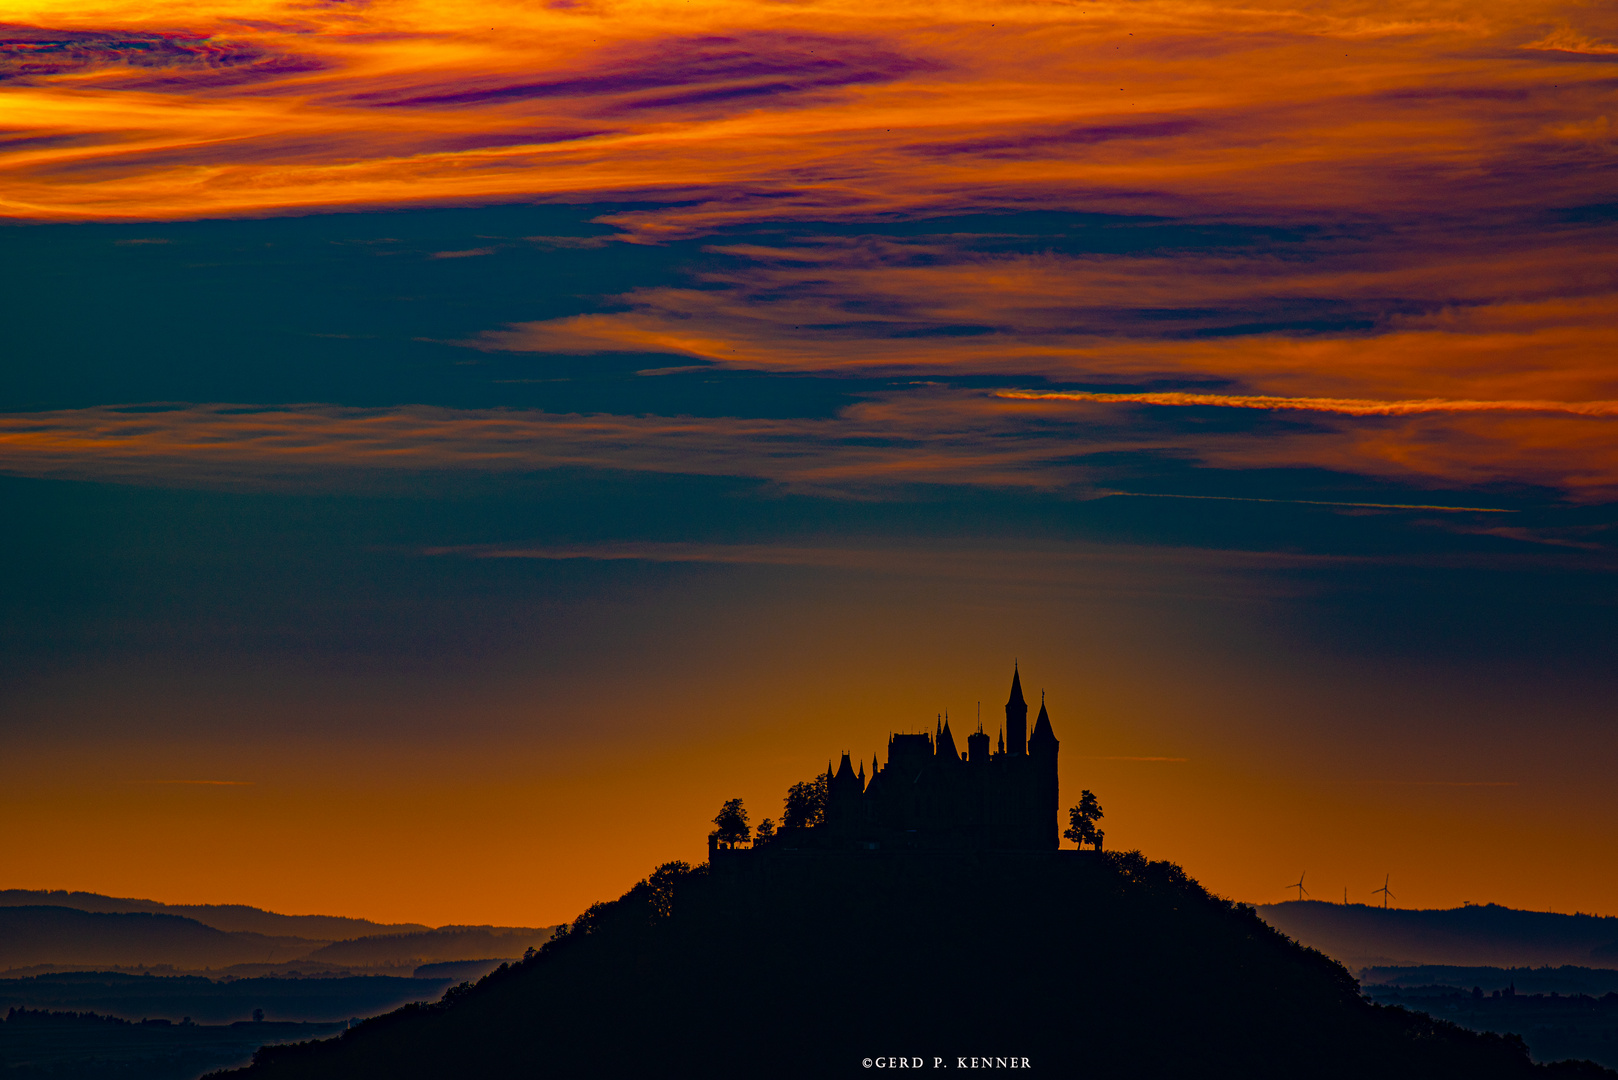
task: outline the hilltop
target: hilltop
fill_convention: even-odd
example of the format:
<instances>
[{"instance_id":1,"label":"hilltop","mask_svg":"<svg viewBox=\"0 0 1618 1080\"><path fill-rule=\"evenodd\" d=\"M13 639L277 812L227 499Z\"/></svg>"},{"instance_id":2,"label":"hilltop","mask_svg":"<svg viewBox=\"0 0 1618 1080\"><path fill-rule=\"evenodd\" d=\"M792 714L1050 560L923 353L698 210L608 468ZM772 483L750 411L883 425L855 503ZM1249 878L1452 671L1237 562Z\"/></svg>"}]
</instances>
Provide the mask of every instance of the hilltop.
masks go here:
<instances>
[{"instance_id":1,"label":"hilltop","mask_svg":"<svg viewBox=\"0 0 1618 1080\"><path fill-rule=\"evenodd\" d=\"M866 1076L875 1058L957 1067L962 1060L1021 1061L1048 1075L1254 1077L1293 1075L1305 1061L1312 1076L1524 1078L1547 1074L1611 1076L1592 1066L1535 1067L1519 1039L1482 1034L1368 1001L1342 966L1273 930L1250 908L1213 897L1175 866L1130 853L782 853L708 869L668 863L617 901L595 905L534 956L452 990L436 1005L410 1006L360 1024L336 1040L263 1049L240 1080L396 1080L450 1076Z\"/></svg>"},{"instance_id":2,"label":"hilltop","mask_svg":"<svg viewBox=\"0 0 1618 1080\"><path fill-rule=\"evenodd\" d=\"M1526 911L1490 904L1447 909L1402 909L1306 900L1259 906L1258 913L1277 929L1357 970L1362 967L1432 965L1530 967L1589 964L1618 959L1618 917Z\"/></svg>"}]
</instances>

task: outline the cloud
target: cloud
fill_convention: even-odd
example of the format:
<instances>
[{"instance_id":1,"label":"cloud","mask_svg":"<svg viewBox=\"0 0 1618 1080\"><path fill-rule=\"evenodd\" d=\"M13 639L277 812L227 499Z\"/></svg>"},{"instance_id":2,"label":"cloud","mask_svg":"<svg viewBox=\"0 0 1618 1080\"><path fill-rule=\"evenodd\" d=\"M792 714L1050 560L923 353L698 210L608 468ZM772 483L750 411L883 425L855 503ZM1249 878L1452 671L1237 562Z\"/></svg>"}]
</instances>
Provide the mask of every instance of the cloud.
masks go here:
<instances>
[{"instance_id":1,"label":"cloud","mask_svg":"<svg viewBox=\"0 0 1618 1080\"><path fill-rule=\"evenodd\" d=\"M208 786L255 786L255 782L245 781L217 780L132 780L126 782L136 784L159 785Z\"/></svg>"},{"instance_id":2,"label":"cloud","mask_svg":"<svg viewBox=\"0 0 1618 1080\"><path fill-rule=\"evenodd\" d=\"M734 34L663 38L652 44L626 43L595 52L585 67L559 71L547 78L518 81L478 80L357 93L351 100L372 107L465 107L497 103L565 98L617 98L612 110L644 110L784 96L854 85L889 82L938 65L856 38L762 30Z\"/></svg>"},{"instance_id":3,"label":"cloud","mask_svg":"<svg viewBox=\"0 0 1618 1080\"><path fill-rule=\"evenodd\" d=\"M999 390L995 396L1016 400L1045 401L1082 401L1139 404L1178 407L1208 407L1319 412L1355 416L1407 416L1438 413L1556 413L1593 417L1618 417L1618 401L1570 402L1525 400L1521 401L1489 401L1428 399L1405 401L1381 401L1362 399L1273 397L1269 396L1206 394L1179 392L1145 393L1098 393L1078 391L1043 391Z\"/></svg>"},{"instance_id":4,"label":"cloud","mask_svg":"<svg viewBox=\"0 0 1618 1080\"><path fill-rule=\"evenodd\" d=\"M898 4L875 12L818 3L536 7L498 0L476 9L231 0L162 13L117 0L89 15L54 0L4 35L8 126L0 146L0 214L37 219L187 217L398 205L553 199L636 203L601 218L633 244L704 238L707 256L690 281L591 299L589 314L491 327L464 343L492 353L663 353L647 371L688 365L944 383L875 397L823 422L407 411L281 410L276 436L198 407L165 420L175 430L68 447L18 419L7 468L198 469L333 468L544 468L556 463L733 474L846 491L867 483L998 483L1049 490L1127 486L1095 463L1102 454L1144 454L1229 469L1313 467L1434 487L1537 484L1583 500L1608 497L1618 469L1606 424L1618 395L1612 358L1618 277L1609 206L1618 164L1609 128L1608 28L1558 3L1413 11L1346 2L1278 7L1104 4L981 10ZM1240 422L1130 415L1129 405L1256 414ZM489 252L472 239L442 244L442 260ZM113 431L116 415L83 413L63 423ZM992 384L1011 398L955 390Z\"/></svg>"},{"instance_id":5,"label":"cloud","mask_svg":"<svg viewBox=\"0 0 1618 1080\"><path fill-rule=\"evenodd\" d=\"M1600 201L1613 163L1601 157L1559 158L1560 132L1603 112L1603 83L1588 68L1611 55L1593 31L1568 29L1566 4L1544 3L1417 15L1347 3L1285 6L1099 4L987 10L892 4L878 12L826 3L789 6L733 0L675 7L639 0L611 6L535 6L495 0L478 8L228 0L179 11L113 0L90 15L63 0L47 0L30 24L5 33L7 115L23 117L27 137L69 136L63 145L0 148L6 214L42 218L162 218L421 203L542 198L673 199L681 204L620 216L642 239L703 233L722 223L792 220L853 221L1011 207L1306 221L1456 213L1486 205L1579 205ZM318 144L322 149L295 164L247 145ZM484 133L602 131L569 143ZM98 168L139 149L128 170Z\"/></svg>"},{"instance_id":6,"label":"cloud","mask_svg":"<svg viewBox=\"0 0 1618 1080\"><path fill-rule=\"evenodd\" d=\"M221 40L204 33L184 30L148 31L61 29L14 24L0 26L0 83L31 85L72 75L73 86L168 91L186 89L234 87L287 75L318 70L325 66L317 58L286 53L248 39Z\"/></svg>"},{"instance_id":7,"label":"cloud","mask_svg":"<svg viewBox=\"0 0 1618 1080\"><path fill-rule=\"evenodd\" d=\"M1146 424L1091 401L1012 401L987 391L923 385L874 394L826 418L620 416L419 407L364 409L317 406L248 407L192 406L132 410L111 407L0 415L0 470L14 474L190 484L307 484L363 474L443 471L509 473L571 467L752 478L797 490L859 498L909 485L966 485L1108 497L1140 462L1172 459L1231 469L1315 467L1427 486L1461 488L1505 481L1549 486L1580 500L1610 498L1618 489L1618 450L1605 423L1584 418L1460 413L1393 417L1326 415L1320 425L1209 432L1196 425ZM1435 501L1434 508L1493 513L1496 508ZM1383 508L1424 508L1389 501Z\"/></svg>"},{"instance_id":8,"label":"cloud","mask_svg":"<svg viewBox=\"0 0 1618 1080\"><path fill-rule=\"evenodd\" d=\"M1577 54L1600 56L1618 55L1618 45L1600 41L1577 31L1564 24L1541 38L1520 47L1529 50L1563 52Z\"/></svg>"}]
</instances>

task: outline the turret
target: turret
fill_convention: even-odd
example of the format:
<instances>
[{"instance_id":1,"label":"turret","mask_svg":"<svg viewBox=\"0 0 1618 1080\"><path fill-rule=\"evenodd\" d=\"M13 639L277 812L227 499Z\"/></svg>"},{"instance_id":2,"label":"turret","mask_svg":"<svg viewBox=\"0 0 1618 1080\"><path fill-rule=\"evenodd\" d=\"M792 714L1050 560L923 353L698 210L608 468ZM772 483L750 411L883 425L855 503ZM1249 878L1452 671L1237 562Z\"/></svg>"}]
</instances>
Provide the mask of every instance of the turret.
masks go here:
<instances>
[{"instance_id":1,"label":"turret","mask_svg":"<svg viewBox=\"0 0 1618 1080\"><path fill-rule=\"evenodd\" d=\"M935 743L935 756L953 762L960 758L954 742L947 719L943 723Z\"/></svg>"},{"instance_id":2,"label":"turret","mask_svg":"<svg viewBox=\"0 0 1618 1080\"><path fill-rule=\"evenodd\" d=\"M1035 848L1053 850L1059 847L1060 807L1058 768L1057 762L1059 743L1054 734L1042 691L1041 706L1029 744L1029 756L1032 769L1032 816L1030 820L1030 838Z\"/></svg>"},{"instance_id":3,"label":"turret","mask_svg":"<svg viewBox=\"0 0 1618 1080\"><path fill-rule=\"evenodd\" d=\"M1027 741L1027 716L1028 708L1023 696L1018 668L1014 664L1014 674L1009 697L1006 707L1006 726L1007 752L1013 756L1023 755L1026 751Z\"/></svg>"},{"instance_id":4,"label":"turret","mask_svg":"<svg viewBox=\"0 0 1618 1080\"><path fill-rule=\"evenodd\" d=\"M1055 755L1059 746L1053 732L1042 692L1041 708L1037 717L1033 733L1029 739L1028 751L1031 756Z\"/></svg>"},{"instance_id":5,"label":"turret","mask_svg":"<svg viewBox=\"0 0 1618 1080\"><path fill-rule=\"evenodd\" d=\"M829 831L841 833L857 828L861 816L860 805L865 786L863 780L857 776L848 754L844 753L835 774L829 775L825 813L825 818Z\"/></svg>"},{"instance_id":6,"label":"turret","mask_svg":"<svg viewBox=\"0 0 1618 1080\"><path fill-rule=\"evenodd\" d=\"M979 726L978 730L967 737L968 751L968 761L973 762L987 761L990 756L990 738Z\"/></svg>"},{"instance_id":7,"label":"turret","mask_svg":"<svg viewBox=\"0 0 1618 1080\"><path fill-rule=\"evenodd\" d=\"M862 776L857 776L849 755L846 751L842 756L840 763L836 772L829 782L829 790L851 790L857 793L863 792L864 785Z\"/></svg>"}]
</instances>

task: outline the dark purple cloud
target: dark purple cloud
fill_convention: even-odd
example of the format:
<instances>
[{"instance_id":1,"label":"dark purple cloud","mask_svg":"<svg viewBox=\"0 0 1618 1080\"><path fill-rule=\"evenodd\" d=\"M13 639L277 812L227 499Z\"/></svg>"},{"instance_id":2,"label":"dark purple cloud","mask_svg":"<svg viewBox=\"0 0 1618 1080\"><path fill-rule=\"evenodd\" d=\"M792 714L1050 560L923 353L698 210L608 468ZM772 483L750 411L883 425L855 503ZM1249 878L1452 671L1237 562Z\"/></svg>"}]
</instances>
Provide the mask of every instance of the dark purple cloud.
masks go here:
<instances>
[{"instance_id":1,"label":"dark purple cloud","mask_svg":"<svg viewBox=\"0 0 1618 1080\"><path fill-rule=\"evenodd\" d=\"M1201 122L1187 118L1128 124L1071 126L1058 129L1028 130L1002 136L993 136L944 142L912 144L907 148L913 152L930 156L946 156L962 154L990 157L1019 157L1040 155L1065 148L1112 141L1163 138L1184 134L1203 126Z\"/></svg>"},{"instance_id":2,"label":"dark purple cloud","mask_svg":"<svg viewBox=\"0 0 1618 1080\"><path fill-rule=\"evenodd\" d=\"M770 96L775 97L853 85L884 83L939 66L931 61L904 55L865 40L825 36L763 33L673 39L602 52L588 66L541 80L454 83L354 96L353 102L379 107L458 107L499 102L574 97L626 96L650 92L653 96L625 101L619 107L658 108Z\"/></svg>"},{"instance_id":3,"label":"dark purple cloud","mask_svg":"<svg viewBox=\"0 0 1618 1080\"><path fill-rule=\"evenodd\" d=\"M58 30L24 25L0 24L0 81L49 79L54 76L103 71L114 77L114 86L133 89L151 89L181 86L228 86L317 69L324 64L313 58L277 52L255 43L216 40L206 35L182 31Z\"/></svg>"}]
</instances>

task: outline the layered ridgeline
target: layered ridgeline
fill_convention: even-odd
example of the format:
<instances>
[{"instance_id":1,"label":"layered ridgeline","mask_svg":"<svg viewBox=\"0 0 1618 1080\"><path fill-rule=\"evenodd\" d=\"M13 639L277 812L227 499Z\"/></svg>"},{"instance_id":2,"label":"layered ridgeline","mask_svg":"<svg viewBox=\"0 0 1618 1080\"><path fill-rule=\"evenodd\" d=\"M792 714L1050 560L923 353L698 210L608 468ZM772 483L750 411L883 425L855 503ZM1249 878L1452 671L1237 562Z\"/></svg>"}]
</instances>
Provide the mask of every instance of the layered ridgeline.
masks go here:
<instances>
[{"instance_id":1,"label":"layered ridgeline","mask_svg":"<svg viewBox=\"0 0 1618 1080\"><path fill-rule=\"evenodd\" d=\"M549 939L551 928L475 926L449 926L433 929L412 924L389 926L363 920L321 916L286 916L239 906L172 908L149 902L116 900L89 894L11 892L0 899L46 897L60 902L0 905L0 973L15 975L94 969L206 971L261 975L294 967L302 974L362 970L405 974L424 964L518 957ZM292 928L334 936L316 937L283 932ZM159 910L128 910L137 903ZM283 930L278 935L247 927Z\"/></svg>"},{"instance_id":2,"label":"layered ridgeline","mask_svg":"<svg viewBox=\"0 0 1618 1080\"><path fill-rule=\"evenodd\" d=\"M872 1067L1008 1067L1012 1061L1048 1075L1288 1077L1522 1077L1545 1073L1611 1075L1585 1065L1534 1066L1519 1039L1475 1033L1364 999L1346 969L1267 926L1252 909L1212 897L1177 867L1129 853L801 853L723 861L715 871L670 863L615 902L596 905L531 958L449 991L438 1004L407 1006L325 1041L261 1049L243 1080L555 1076L868 1076Z\"/></svg>"},{"instance_id":3,"label":"layered ridgeline","mask_svg":"<svg viewBox=\"0 0 1618 1080\"><path fill-rule=\"evenodd\" d=\"M1490 904L1470 904L1454 909L1407 909L1307 900L1294 900L1258 908L1262 918L1284 932L1358 970L1366 967L1427 965L1529 967L1572 965L1612 966L1618 959L1618 917L1526 911Z\"/></svg>"},{"instance_id":4,"label":"layered ridgeline","mask_svg":"<svg viewBox=\"0 0 1618 1080\"><path fill-rule=\"evenodd\" d=\"M0 907L37 906L61 907L91 913L141 913L171 915L189 919L220 931L254 933L274 937L289 937L322 941L338 941L375 935L398 934L431 930L428 926L414 923L384 924L361 918L319 915L286 915L246 905L177 905L142 899L115 897L81 891L0 889Z\"/></svg>"}]
</instances>

